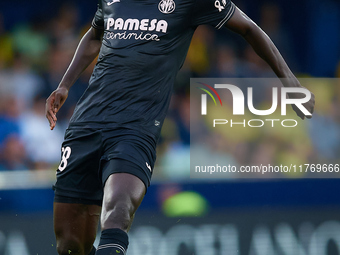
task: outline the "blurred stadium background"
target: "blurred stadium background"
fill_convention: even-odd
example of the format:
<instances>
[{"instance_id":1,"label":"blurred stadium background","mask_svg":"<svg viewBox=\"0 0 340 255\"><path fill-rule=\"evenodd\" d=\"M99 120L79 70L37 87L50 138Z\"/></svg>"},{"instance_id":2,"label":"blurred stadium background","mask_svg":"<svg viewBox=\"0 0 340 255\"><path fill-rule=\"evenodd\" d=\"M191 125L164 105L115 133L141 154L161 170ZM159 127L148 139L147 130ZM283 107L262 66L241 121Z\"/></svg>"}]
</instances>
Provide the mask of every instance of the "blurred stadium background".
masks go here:
<instances>
[{"instance_id":1,"label":"blurred stadium background","mask_svg":"<svg viewBox=\"0 0 340 255\"><path fill-rule=\"evenodd\" d=\"M340 254L340 181L336 179L305 179L301 176L285 179L261 179L241 180L237 178L218 180L193 180L189 178L189 104L189 77L274 77L273 73L241 38L224 29L218 31L205 26L198 29L193 40L185 63L177 78L172 102L159 144L157 161L152 184L143 203L138 212L130 234L131 240L128 254L165 255L327 255ZM51 189L60 157L60 145L63 139L63 134L75 104L87 85L93 66L89 67L72 88L68 99L60 112L57 128L51 133L44 115L45 99L56 88L72 57L78 42L89 26L96 8L96 1L84 1L0 0L0 255L43 255L56 254L52 218L53 193ZM234 2L265 30L278 47L294 72L300 77L317 77L340 78L340 0L293 0L252 1L236 0ZM281 141L274 149L270 140L244 140L240 143L231 142L229 148L221 146L220 153L226 153L228 161L238 164L261 161L278 162L285 159L287 151L306 164L317 158L321 162L340 163L340 89L339 85L325 88L314 86L317 102L332 102L327 107L318 107L312 121L308 121L299 132L304 134L300 144L289 147L288 141Z\"/></svg>"}]
</instances>

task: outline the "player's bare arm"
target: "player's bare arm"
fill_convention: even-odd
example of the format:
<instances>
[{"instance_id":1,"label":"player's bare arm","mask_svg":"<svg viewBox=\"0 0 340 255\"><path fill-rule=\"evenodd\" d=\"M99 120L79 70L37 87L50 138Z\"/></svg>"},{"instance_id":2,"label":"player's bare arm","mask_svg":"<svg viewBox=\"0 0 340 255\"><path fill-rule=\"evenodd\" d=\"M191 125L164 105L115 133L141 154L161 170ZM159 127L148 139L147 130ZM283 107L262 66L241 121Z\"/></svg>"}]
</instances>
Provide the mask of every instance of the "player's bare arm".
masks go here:
<instances>
[{"instance_id":1,"label":"player's bare arm","mask_svg":"<svg viewBox=\"0 0 340 255\"><path fill-rule=\"evenodd\" d=\"M101 41L103 30L98 29L91 27L83 37L79 44L72 60L59 85L57 89L51 93L49 97L46 102L45 113L50 125L51 130L53 130L56 124L57 120L56 114L67 99L68 92L71 87L79 77L84 70L88 67L98 54L101 46Z\"/></svg>"},{"instance_id":2,"label":"player's bare arm","mask_svg":"<svg viewBox=\"0 0 340 255\"><path fill-rule=\"evenodd\" d=\"M227 28L241 35L252 47L259 57L260 56L263 60L265 60L275 73L281 80L285 87L302 87L300 83L288 66L278 50L274 44L264 31L244 13L240 9L236 8L234 14L231 18L226 24ZM315 98L313 93L311 93L311 99L306 103L304 105L309 112L313 113L315 102ZM292 108L300 118L303 119L306 117L311 119L311 116L306 116L297 108ZM301 94L297 93L291 93L288 95L292 98L297 98L301 97Z\"/></svg>"}]
</instances>

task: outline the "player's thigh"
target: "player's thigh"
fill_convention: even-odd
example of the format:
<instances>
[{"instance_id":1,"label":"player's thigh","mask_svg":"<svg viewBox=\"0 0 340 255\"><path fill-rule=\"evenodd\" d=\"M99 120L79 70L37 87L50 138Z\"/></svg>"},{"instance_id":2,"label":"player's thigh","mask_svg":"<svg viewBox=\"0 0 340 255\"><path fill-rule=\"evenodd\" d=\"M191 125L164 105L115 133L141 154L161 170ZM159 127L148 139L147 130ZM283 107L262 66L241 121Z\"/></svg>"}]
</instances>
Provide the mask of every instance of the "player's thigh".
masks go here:
<instances>
[{"instance_id":1,"label":"player's thigh","mask_svg":"<svg viewBox=\"0 0 340 255\"><path fill-rule=\"evenodd\" d=\"M141 179L147 188L150 186L151 179L156 158L156 142L152 137L134 130L129 130L122 129L114 131L104 131L104 146L103 155L101 159L101 175L103 185L109 176L114 173L129 173Z\"/></svg>"},{"instance_id":2,"label":"player's thigh","mask_svg":"<svg viewBox=\"0 0 340 255\"><path fill-rule=\"evenodd\" d=\"M101 204L102 196L102 186L101 179L98 173L100 165L101 151L101 131L93 129L81 129L69 128L65 134L65 139L62 145L62 149L61 162L57 171L57 180L54 187L56 197L79 199L87 204L91 201L95 204ZM65 201L55 201L56 202L67 202Z\"/></svg>"},{"instance_id":3,"label":"player's thigh","mask_svg":"<svg viewBox=\"0 0 340 255\"><path fill-rule=\"evenodd\" d=\"M145 184L141 179L136 176L129 173L114 173L109 176L105 182L102 215L102 229L115 228L120 228L127 231L131 225L133 217L135 213L142 201L144 197L146 190Z\"/></svg>"},{"instance_id":4,"label":"player's thigh","mask_svg":"<svg viewBox=\"0 0 340 255\"><path fill-rule=\"evenodd\" d=\"M57 241L57 246L59 250L65 249L69 249L75 247L78 249L85 251L91 251L93 243L96 237L96 234L100 217L101 207L97 205L76 204L72 203L64 203L54 202L54 228Z\"/></svg>"},{"instance_id":5,"label":"player's thigh","mask_svg":"<svg viewBox=\"0 0 340 255\"><path fill-rule=\"evenodd\" d=\"M155 158L155 145L153 141L149 141L147 136L136 131L132 130L123 130L109 131L105 133L104 154L102 158L100 171L103 185L104 185L104 192L102 216L101 221L102 229L113 228L119 228L127 231L132 223L133 216L142 201L147 189L150 184Z\"/></svg>"}]
</instances>

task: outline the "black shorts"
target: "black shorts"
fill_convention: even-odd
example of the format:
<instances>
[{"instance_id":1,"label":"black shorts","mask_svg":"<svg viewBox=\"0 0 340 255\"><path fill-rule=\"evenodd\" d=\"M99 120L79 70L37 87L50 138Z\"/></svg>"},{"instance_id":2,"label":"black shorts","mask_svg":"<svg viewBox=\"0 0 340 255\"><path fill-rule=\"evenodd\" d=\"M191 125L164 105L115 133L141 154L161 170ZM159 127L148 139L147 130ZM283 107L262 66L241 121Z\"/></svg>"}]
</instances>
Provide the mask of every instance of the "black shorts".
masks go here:
<instances>
[{"instance_id":1,"label":"black shorts","mask_svg":"<svg viewBox=\"0 0 340 255\"><path fill-rule=\"evenodd\" d=\"M125 129L108 129L86 128L72 128L66 129L64 141L62 145L61 161L57 171L57 180L54 186L56 202L77 202L87 204L101 204L103 196L103 187L107 179L111 174L118 173L129 173L136 176L144 182L146 190L150 184L153 169L156 157L156 141L151 137L135 130Z\"/></svg>"}]
</instances>

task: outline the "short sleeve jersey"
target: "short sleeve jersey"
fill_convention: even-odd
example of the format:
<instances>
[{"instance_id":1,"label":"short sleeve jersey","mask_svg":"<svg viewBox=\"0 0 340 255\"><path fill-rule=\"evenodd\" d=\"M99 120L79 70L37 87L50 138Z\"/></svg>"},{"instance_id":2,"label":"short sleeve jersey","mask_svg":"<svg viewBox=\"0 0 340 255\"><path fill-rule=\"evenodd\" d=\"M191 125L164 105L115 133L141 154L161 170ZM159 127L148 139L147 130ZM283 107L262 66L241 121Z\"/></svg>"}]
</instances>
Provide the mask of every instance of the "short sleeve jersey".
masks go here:
<instances>
[{"instance_id":1,"label":"short sleeve jersey","mask_svg":"<svg viewBox=\"0 0 340 255\"><path fill-rule=\"evenodd\" d=\"M185 59L195 29L202 24L209 24L219 29L230 19L234 12L236 6L229 0L100 0L92 25L95 28L104 30L103 40L97 63L90 80L88 88L80 99L72 116L70 125L85 125L106 128L126 128L138 130L158 139L169 104L175 78Z\"/></svg>"}]
</instances>

